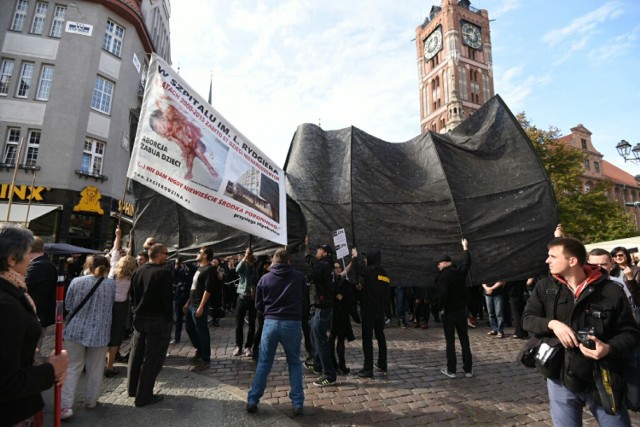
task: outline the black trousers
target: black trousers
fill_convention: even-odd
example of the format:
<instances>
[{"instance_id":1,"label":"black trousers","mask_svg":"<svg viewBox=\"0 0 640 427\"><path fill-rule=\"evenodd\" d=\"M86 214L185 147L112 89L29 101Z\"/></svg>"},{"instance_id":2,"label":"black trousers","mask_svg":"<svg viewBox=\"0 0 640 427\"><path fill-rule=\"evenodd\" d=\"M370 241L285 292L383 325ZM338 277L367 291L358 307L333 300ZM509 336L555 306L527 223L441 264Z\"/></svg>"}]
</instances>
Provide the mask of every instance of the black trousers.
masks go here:
<instances>
[{"instance_id":1,"label":"black trousers","mask_svg":"<svg viewBox=\"0 0 640 427\"><path fill-rule=\"evenodd\" d=\"M242 350L244 348L252 349L255 333L255 323L256 317L255 300L251 298L238 295L236 306L236 346ZM243 338L244 320L246 314L248 319L249 328L246 341L243 348Z\"/></svg>"},{"instance_id":2,"label":"black trousers","mask_svg":"<svg viewBox=\"0 0 640 427\"><path fill-rule=\"evenodd\" d=\"M456 369L455 334L457 332L461 347L463 360L463 366L464 372L472 372L472 357L469 340L467 322L467 309L463 308L451 312L447 311L441 320L443 325L446 345L447 370L451 373L455 373Z\"/></svg>"},{"instance_id":3,"label":"black trousers","mask_svg":"<svg viewBox=\"0 0 640 427\"><path fill-rule=\"evenodd\" d=\"M130 397L135 397L135 403L142 404L148 403L152 397L155 380L161 369L165 360L171 336L171 323L164 319L150 319L138 318L134 320L134 333L132 338L128 369L128 393Z\"/></svg>"},{"instance_id":4,"label":"black trousers","mask_svg":"<svg viewBox=\"0 0 640 427\"><path fill-rule=\"evenodd\" d=\"M373 339L374 333L378 344L378 361L377 366L382 369L387 370L387 349L386 338L384 332L385 319L384 312L378 315L371 313L367 313L365 309L361 312L362 318L362 344L364 356L364 370L373 370Z\"/></svg>"}]
</instances>

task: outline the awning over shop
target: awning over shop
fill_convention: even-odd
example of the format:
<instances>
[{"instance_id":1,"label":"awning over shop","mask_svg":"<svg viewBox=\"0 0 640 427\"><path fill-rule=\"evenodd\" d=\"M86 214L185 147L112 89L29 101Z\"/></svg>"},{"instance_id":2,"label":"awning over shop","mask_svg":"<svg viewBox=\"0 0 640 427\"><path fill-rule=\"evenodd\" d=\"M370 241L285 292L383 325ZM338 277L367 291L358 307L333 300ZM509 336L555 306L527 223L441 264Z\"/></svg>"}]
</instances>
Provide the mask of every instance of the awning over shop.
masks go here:
<instances>
[{"instance_id":1,"label":"awning over shop","mask_svg":"<svg viewBox=\"0 0 640 427\"><path fill-rule=\"evenodd\" d=\"M606 249L604 250L612 251L616 247L624 247L632 252L637 252L640 247L640 236L602 242L593 243L585 245L587 251L597 248Z\"/></svg>"},{"instance_id":2,"label":"awning over shop","mask_svg":"<svg viewBox=\"0 0 640 427\"><path fill-rule=\"evenodd\" d=\"M62 205L50 205L34 204L30 205L13 203L11 206L10 215L8 222L15 223L24 223L25 221L31 221L47 214L55 210L62 210ZM4 223L7 222L7 211L9 210L9 206L6 202L0 205L0 223ZM28 213L28 219L27 216L27 211Z\"/></svg>"}]
</instances>

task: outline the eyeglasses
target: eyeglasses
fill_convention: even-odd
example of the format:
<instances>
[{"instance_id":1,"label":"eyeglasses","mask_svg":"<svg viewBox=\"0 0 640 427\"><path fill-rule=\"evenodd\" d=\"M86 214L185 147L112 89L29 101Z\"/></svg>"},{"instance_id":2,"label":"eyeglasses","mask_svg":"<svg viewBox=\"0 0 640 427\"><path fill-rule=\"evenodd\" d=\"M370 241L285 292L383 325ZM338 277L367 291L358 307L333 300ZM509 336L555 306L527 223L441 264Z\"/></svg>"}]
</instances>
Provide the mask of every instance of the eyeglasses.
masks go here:
<instances>
[{"instance_id":1,"label":"eyeglasses","mask_svg":"<svg viewBox=\"0 0 640 427\"><path fill-rule=\"evenodd\" d=\"M620 254L616 254L612 257L617 258L624 258L627 256L623 253L618 253Z\"/></svg>"}]
</instances>

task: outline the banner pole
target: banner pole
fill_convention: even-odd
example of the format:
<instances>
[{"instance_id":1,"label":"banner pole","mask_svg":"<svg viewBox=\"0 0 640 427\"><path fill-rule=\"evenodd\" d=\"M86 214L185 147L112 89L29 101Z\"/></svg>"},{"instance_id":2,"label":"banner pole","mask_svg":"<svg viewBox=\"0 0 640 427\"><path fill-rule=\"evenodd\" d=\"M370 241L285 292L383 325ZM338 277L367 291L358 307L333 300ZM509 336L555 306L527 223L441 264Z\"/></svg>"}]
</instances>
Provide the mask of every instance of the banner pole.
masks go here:
<instances>
[{"instance_id":1,"label":"banner pole","mask_svg":"<svg viewBox=\"0 0 640 427\"><path fill-rule=\"evenodd\" d=\"M30 188L30 195L28 203L27 208L25 219L24 226L26 229L28 227L29 219L28 221L31 206L33 198L32 196L36 177L36 172L34 171Z\"/></svg>"},{"instance_id":2,"label":"banner pole","mask_svg":"<svg viewBox=\"0 0 640 427\"><path fill-rule=\"evenodd\" d=\"M122 198L120 203L119 204L118 211L119 213L118 222L117 226L120 227L122 218L123 205L125 201L127 186L128 188L129 179L128 176L125 180L125 184Z\"/></svg>"},{"instance_id":3,"label":"banner pole","mask_svg":"<svg viewBox=\"0 0 640 427\"><path fill-rule=\"evenodd\" d=\"M17 154L15 160L14 170L9 190L8 199L8 204L7 208L6 221L8 224L10 221L10 213L12 205L12 200L14 192L14 188L19 167L19 160L21 156L22 147L23 147L24 138L22 137L19 144Z\"/></svg>"},{"instance_id":4,"label":"banner pole","mask_svg":"<svg viewBox=\"0 0 640 427\"><path fill-rule=\"evenodd\" d=\"M56 306L55 329L55 354L58 355L62 352L63 332L64 310L65 277L64 258L60 257L58 261L58 279L56 289ZM62 385L55 385L54 394L54 427L61 427L61 395Z\"/></svg>"}]
</instances>

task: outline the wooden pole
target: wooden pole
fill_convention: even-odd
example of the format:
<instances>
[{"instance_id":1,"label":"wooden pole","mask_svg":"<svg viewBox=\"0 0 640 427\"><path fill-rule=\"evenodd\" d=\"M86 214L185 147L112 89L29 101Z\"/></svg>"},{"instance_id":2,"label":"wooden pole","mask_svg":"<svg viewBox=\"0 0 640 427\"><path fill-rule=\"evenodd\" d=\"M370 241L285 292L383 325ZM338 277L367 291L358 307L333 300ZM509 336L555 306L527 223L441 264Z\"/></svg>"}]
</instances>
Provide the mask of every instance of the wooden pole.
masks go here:
<instances>
[{"instance_id":1,"label":"wooden pole","mask_svg":"<svg viewBox=\"0 0 640 427\"><path fill-rule=\"evenodd\" d=\"M23 146L24 138L21 138L19 143L18 150L15 160L15 166L13 175L9 190L8 199L7 213L6 218L6 222L9 223L10 217L10 213L12 204L12 200L16 178L19 167L19 162L21 155L22 148Z\"/></svg>"},{"instance_id":2,"label":"wooden pole","mask_svg":"<svg viewBox=\"0 0 640 427\"><path fill-rule=\"evenodd\" d=\"M27 210L25 218L24 227L27 228L28 226L30 209L33 197L34 192L33 192L36 176L36 172L34 171L30 188L30 195L27 207Z\"/></svg>"},{"instance_id":3,"label":"wooden pole","mask_svg":"<svg viewBox=\"0 0 640 427\"><path fill-rule=\"evenodd\" d=\"M127 177L125 180L125 184L122 198L120 204L119 202L118 211L119 213L118 222L117 226L120 227L122 218L123 205L125 201L127 187L128 187L129 180Z\"/></svg>"}]
</instances>

